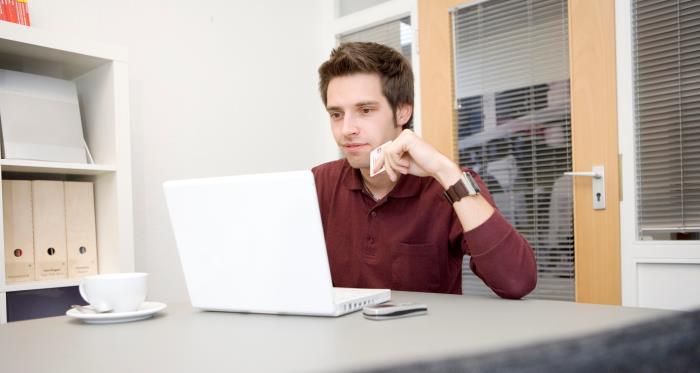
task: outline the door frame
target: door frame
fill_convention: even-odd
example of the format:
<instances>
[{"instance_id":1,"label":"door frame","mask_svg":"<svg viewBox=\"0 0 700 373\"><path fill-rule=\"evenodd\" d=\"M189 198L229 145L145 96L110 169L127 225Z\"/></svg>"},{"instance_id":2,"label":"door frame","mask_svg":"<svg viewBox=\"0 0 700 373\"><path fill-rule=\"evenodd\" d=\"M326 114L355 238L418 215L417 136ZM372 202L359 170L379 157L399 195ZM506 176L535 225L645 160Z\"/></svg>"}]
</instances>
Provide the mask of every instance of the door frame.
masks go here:
<instances>
[{"instance_id":1,"label":"door frame","mask_svg":"<svg viewBox=\"0 0 700 373\"><path fill-rule=\"evenodd\" d=\"M615 0L616 14L618 97L619 108L618 113L619 137L619 147L621 151L622 175L623 181L621 207L621 266L622 306L647 306L675 308L659 299L659 303L647 304L640 301L640 271L640 266L659 264L666 265L700 265L699 241L645 241L637 238L638 226L636 207L637 195L636 185L635 142L634 86L632 37L631 0ZM685 293L680 288L668 289L672 297L683 297ZM673 271L666 270L666 275L680 280Z\"/></svg>"}]
</instances>

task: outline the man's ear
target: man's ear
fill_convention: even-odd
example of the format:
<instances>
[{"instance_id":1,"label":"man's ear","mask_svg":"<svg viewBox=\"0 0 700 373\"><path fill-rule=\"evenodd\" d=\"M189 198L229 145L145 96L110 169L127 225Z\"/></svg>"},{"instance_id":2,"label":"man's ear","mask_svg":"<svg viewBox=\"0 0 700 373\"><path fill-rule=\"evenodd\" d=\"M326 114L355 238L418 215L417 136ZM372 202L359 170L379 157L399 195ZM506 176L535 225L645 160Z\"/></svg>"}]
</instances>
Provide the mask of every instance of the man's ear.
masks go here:
<instances>
[{"instance_id":1,"label":"man's ear","mask_svg":"<svg viewBox=\"0 0 700 373\"><path fill-rule=\"evenodd\" d=\"M402 127L408 122L411 117L413 110L413 106L409 104L398 105L396 112L396 120L397 126Z\"/></svg>"}]
</instances>

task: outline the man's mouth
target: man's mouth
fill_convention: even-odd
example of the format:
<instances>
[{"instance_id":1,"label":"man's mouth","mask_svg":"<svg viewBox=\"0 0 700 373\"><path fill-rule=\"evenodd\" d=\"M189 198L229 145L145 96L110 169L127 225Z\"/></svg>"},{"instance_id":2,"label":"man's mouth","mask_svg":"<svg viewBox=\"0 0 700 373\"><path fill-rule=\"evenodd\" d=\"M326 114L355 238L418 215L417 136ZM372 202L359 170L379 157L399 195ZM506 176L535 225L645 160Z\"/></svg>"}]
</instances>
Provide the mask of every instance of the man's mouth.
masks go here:
<instances>
[{"instance_id":1,"label":"man's mouth","mask_svg":"<svg viewBox=\"0 0 700 373\"><path fill-rule=\"evenodd\" d=\"M369 146L368 144L364 143L346 143L342 145L343 149L349 151L357 151Z\"/></svg>"}]
</instances>

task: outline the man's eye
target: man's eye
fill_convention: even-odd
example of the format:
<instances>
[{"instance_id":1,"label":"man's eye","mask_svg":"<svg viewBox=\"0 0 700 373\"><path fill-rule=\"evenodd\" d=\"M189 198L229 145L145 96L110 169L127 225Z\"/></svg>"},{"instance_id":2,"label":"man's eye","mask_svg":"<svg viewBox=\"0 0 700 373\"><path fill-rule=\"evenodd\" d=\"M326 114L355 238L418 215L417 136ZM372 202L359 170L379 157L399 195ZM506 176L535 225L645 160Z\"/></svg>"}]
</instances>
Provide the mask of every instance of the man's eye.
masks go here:
<instances>
[{"instance_id":1,"label":"man's eye","mask_svg":"<svg viewBox=\"0 0 700 373\"><path fill-rule=\"evenodd\" d=\"M362 113L367 114L368 114L373 110L370 108L363 108L361 109Z\"/></svg>"},{"instance_id":2,"label":"man's eye","mask_svg":"<svg viewBox=\"0 0 700 373\"><path fill-rule=\"evenodd\" d=\"M330 113L331 120L332 119L339 119L341 116L341 114L337 112L334 112Z\"/></svg>"}]
</instances>

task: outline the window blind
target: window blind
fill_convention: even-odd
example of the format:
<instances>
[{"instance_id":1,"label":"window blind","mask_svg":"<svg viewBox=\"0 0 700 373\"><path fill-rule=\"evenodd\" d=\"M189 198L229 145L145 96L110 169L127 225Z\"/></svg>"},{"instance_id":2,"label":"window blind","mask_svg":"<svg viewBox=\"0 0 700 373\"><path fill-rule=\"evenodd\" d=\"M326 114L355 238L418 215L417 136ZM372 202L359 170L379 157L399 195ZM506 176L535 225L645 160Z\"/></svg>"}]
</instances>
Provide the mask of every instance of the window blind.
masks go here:
<instances>
[{"instance_id":1,"label":"window blind","mask_svg":"<svg viewBox=\"0 0 700 373\"><path fill-rule=\"evenodd\" d=\"M340 43L357 41L366 42L374 42L391 47L398 51L411 62L411 48L413 41L413 37L410 22L410 17L406 17L401 19L385 23L355 32L342 35L339 38Z\"/></svg>"},{"instance_id":2,"label":"window blind","mask_svg":"<svg viewBox=\"0 0 700 373\"><path fill-rule=\"evenodd\" d=\"M538 285L531 297L566 300L574 300L574 271L572 191L570 178L562 174L571 169L571 144L567 0L491 0L452 11L454 34L454 71L457 123L457 147L460 165L472 168L481 175L501 212L533 246L538 265ZM470 271L466 257L463 269L463 294L493 293Z\"/></svg>"},{"instance_id":3,"label":"window blind","mask_svg":"<svg viewBox=\"0 0 700 373\"><path fill-rule=\"evenodd\" d=\"M638 232L641 239L671 240L682 239L699 239L700 225L700 2L692 0L633 0L632 5L633 49L635 81L635 118L637 214Z\"/></svg>"}]
</instances>

